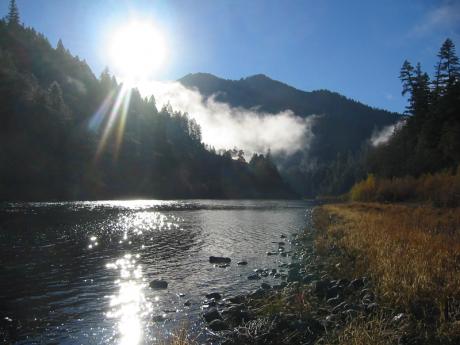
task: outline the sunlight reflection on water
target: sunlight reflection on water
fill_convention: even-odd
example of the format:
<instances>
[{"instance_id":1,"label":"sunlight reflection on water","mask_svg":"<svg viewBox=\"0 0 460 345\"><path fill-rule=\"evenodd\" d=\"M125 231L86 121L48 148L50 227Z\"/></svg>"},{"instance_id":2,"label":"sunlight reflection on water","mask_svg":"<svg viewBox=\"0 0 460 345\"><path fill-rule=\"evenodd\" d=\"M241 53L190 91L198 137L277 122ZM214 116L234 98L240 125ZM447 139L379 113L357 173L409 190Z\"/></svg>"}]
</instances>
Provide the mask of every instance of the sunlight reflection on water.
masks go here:
<instances>
[{"instance_id":1,"label":"sunlight reflection on water","mask_svg":"<svg viewBox=\"0 0 460 345\"><path fill-rule=\"evenodd\" d=\"M137 344L143 339L143 330L145 326L143 320L152 313L153 306L146 299L143 291L147 286L142 273L142 266L136 262L136 258L130 254L126 254L121 258L105 266L109 269L115 269L119 271L119 278L115 282L119 287L118 294L110 296L110 309L106 314L107 317L117 320L117 330L120 345Z\"/></svg>"},{"instance_id":2,"label":"sunlight reflection on water","mask_svg":"<svg viewBox=\"0 0 460 345\"><path fill-rule=\"evenodd\" d=\"M114 281L118 288L118 294L110 296L110 301L109 310L105 315L110 319L116 320L116 326L114 332L114 338L119 339L118 344L123 345L143 343L144 338L144 332L148 326L149 322L153 315L154 307L152 303L147 300L144 290L148 287L147 279L143 276L142 266L136 261L140 258L139 254L134 255L129 253L113 262L106 264L106 269L118 270L118 278ZM180 229L179 225L175 222L181 220L177 217L167 216L159 212L146 211L143 211L120 217L118 222L123 230L123 234L119 244L132 245L132 242L137 239L142 239L144 234L150 231L159 231L175 229ZM97 245L97 237L93 235L89 239L91 243L89 246L90 249ZM154 296L154 301L158 307L159 296ZM140 248L144 248L143 244Z\"/></svg>"}]
</instances>

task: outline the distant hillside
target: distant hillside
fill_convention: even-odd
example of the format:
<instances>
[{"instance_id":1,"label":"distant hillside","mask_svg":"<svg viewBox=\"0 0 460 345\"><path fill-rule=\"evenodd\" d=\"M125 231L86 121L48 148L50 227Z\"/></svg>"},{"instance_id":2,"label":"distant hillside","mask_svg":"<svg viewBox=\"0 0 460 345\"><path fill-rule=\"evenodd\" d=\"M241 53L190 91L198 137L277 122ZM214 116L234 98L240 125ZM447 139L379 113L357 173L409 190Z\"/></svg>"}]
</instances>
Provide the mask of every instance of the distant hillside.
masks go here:
<instances>
[{"instance_id":1,"label":"distant hillside","mask_svg":"<svg viewBox=\"0 0 460 345\"><path fill-rule=\"evenodd\" d=\"M217 101L228 103L234 107L257 108L264 112L275 113L289 109L299 116L306 117L314 114L320 115L314 123L313 130L314 138L309 148L290 157L275 157L283 170L283 174L301 194L311 196L323 193L340 193L348 189L361 172L357 171L346 171L347 176L336 177L344 167L360 159L359 154L367 144L373 132L394 123L400 119L400 114L390 112L370 107L331 91L321 90L308 92L300 90L261 74L238 80L225 80L208 73L197 73L187 75L179 80L185 87L197 89L205 97L215 96Z\"/></svg>"},{"instance_id":2,"label":"distant hillside","mask_svg":"<svg viewBox=\"0 0 460 345\"><path fill-rule=\"evenodd\" d=\"M227 103L235 107L251 108L256 107L265 112L274 113L289 109L299 116L304 117L314 114L323 115L316 123L313 129L316 136L313 155L324 160L335 159L338 152L354 151L360 148L363 142L370 138L373 131L393 123L399 119L399 114L373 108L345 97L337 93L325 90L321 90L309 92L302 91L281 82L272 79L262 74L252 76L238 80L227 80L219 78L211 74L201 73L189 74L178 81L185 86L191 88L197 88L203 96L208 97L216 94L216 100Z\"/></svg>"}]
</instances>

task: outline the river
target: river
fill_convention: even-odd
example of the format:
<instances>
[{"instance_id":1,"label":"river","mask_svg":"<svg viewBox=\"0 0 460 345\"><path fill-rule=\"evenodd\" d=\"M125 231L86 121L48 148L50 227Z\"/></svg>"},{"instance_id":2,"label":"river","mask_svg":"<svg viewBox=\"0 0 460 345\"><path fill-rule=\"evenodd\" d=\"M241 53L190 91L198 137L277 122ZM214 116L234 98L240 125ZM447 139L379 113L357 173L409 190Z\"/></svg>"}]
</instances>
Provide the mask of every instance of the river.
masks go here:
<instances>
[{"instance_id":1,"label":"river","mask_svg":"<svg viewBox=\"0 0 460 345\"><path fill-rule=\"evenodd\" d=\"M290 262L290 256L266 255L270 251L278 251L278 241L288 241L292 234L299 232L310 222L313 203L306 201L183 200L179 201L134 200L49 203L0 203L0 341L23 344L150 344L166 337L178 327L187 327L194 333L203 328L199 317L205 293L218 292L227 297L252 291L264 281L272 285L279 284L282 280L270 276L257 281L246 279L257 268L278 268L280 264ZM211 255L231 257L233 263L224 269L208 262ZM167 290L152 290L148 283L155 279L163 279L169 283ZM235 264L241 260L249 262L245 267Z\"/></svg>"}]
</instances>

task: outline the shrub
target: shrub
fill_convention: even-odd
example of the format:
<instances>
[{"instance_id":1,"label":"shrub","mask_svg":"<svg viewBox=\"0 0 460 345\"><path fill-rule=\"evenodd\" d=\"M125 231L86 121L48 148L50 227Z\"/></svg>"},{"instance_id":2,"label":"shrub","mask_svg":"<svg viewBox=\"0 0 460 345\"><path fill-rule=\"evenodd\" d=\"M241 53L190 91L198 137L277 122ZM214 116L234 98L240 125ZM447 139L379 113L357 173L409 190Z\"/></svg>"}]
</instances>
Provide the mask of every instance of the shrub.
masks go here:
<instances>
[{"instance_id":1,"label":"shrub","mask_svg":"<svg viewBox=\"0 0 460 345\"><path fill-rule=\"evenodd\" d=\"M406 201L429 202L436 206L445 207L454 207L460 205L460 166L454 173L450 171L445 171L434 174L427 174L417 178L410 176L387 179L381 178L377 178L372 175L368 175L367 179L356 184L352 188L349 194L352 201L379 202L399 202Z\"/></svg>"}]
</instances>

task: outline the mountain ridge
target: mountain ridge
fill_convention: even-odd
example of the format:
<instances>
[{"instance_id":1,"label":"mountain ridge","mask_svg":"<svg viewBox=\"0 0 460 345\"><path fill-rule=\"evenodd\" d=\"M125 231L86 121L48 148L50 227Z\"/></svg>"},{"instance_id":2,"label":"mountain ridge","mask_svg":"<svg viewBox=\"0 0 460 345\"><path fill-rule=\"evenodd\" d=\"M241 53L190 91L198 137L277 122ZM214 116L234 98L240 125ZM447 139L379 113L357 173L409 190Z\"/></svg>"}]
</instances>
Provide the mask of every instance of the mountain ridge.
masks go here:
<instances>
[{"instance_id":1,"label":"mountain ridge","mask_svg":"<svg viewBox=\"0 0 460 345\"><path fill-rule=\"evenodd\" d=\"M324 94L342 99L356 103L364 107L372 109L377 111L381 111L401 116L402 114L385 109L368 105L358 100L345 96L339 92L326 89L303 90L280 80L274 79L267 75L262 73L251 75L237 79L232 79L222 78L211 73L205 72L197 72L193 73L189 73L176 81L187 87L194 87L200 91L207 91L202 89L203 85L199 85L202 83L217 82L223 82L238 83L242 82L249 83L253 85L259 83L272 83L272 86L283 87L289 89L293 92L304 94ZM205 96L210 96L205 93Z\"/></svg>"}]
</instances>

